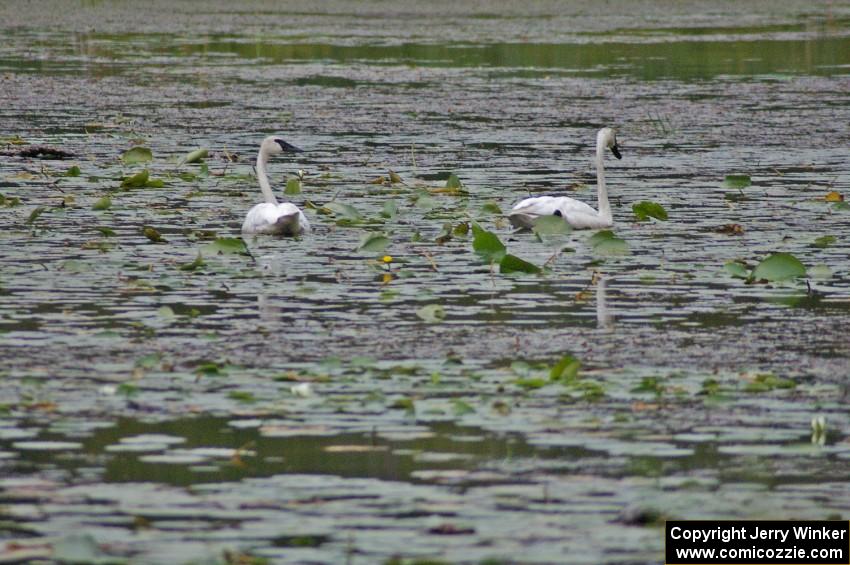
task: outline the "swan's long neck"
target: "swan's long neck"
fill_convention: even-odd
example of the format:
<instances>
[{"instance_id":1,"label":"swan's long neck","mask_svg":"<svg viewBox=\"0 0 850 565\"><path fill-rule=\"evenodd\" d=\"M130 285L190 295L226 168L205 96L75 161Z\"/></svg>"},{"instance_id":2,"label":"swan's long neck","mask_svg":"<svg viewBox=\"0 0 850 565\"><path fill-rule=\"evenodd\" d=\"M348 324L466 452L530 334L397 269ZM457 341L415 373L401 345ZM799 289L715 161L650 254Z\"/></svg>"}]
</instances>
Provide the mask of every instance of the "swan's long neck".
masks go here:
<instances>
[{"instance_id":1,"label":"swan's long neck","mask_svg":"<svg viewBox=\"0 0 850 565\"><path fill-rule=\"evenodd\" d=\"M266 165L268 157L261 147L261 149L258 154L256 166L257 175L261 190L265 200L268 203L277 204L277 201L270 186L266 171Z\"/></svg>"},{"instance_id":2,"label":"swan's long neck","mask_svg":"<svg viewBox=\"0 0 850 565\"><path fill-rule=\"evenodd\" d=\"M612 214L608 198L604 169L604 155L605 145L601 139L597 141L596 154L597 178L598 200L598 208L599 218L612 222Z\"/></svg>"}]
</instances>

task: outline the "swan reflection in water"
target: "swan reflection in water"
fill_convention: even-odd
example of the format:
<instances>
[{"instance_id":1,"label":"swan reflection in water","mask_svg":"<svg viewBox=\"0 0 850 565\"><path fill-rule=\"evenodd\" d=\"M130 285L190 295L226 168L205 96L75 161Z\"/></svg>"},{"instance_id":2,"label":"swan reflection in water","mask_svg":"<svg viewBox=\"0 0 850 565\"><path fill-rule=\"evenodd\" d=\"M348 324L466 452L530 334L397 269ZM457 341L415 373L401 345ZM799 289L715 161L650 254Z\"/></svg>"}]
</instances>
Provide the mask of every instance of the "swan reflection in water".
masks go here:
<instances>
[{"instance_id":1,"label":"swan reflection in water","mask_svg":"<svg viewBox=\"0 0 850 565\"><path fill-rule=\"evenodd\" d=\"M615 319L612 311L608 309L607 298L607 287L608 277L599 273L595 273L594 278L597 286L596 295L596 309L597 327L600 329L613 329Z\"/></svg>"}]
</instances>

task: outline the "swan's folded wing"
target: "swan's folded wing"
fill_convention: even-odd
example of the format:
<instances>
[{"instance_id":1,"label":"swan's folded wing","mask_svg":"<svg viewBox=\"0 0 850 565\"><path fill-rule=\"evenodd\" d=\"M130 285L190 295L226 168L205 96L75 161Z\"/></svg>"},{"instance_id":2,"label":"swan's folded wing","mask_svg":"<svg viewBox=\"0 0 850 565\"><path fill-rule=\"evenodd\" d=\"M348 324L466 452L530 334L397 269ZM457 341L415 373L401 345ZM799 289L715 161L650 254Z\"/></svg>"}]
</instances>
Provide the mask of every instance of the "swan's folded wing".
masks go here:
<instances>
[{"instance_id":1,"label":"swan's folded wing","mask_svg":"<svg viewBox=\"0 0 850 565\"><path fill-rule=\"evenodd\" d=\"M262 234L297 235L305 231L309 231L309 223L298 207L290 203L275 204L269 203L261 203L250 209L242 226L243 233Z\"/></svg>"},{"instance_id":2,"label":"swan's folded wing","mask_svg":"<svg viewBox=\"0 0 850 565\"><path fill-rule=\"evenodd\" d=\"M277 212L277 205L270 203L262 203L256 205L249 210L243 223L242 230L243 233L268 233L269 228L276 222L279 215Z\"/></svg>"},{"instance_id":3,"label":"swan's folded wing","mask_svg":"<svg viewBox=\"0 0 850 565\"><path fill-rule=\"evenodd\" d=\"M515 205L511 210L510 215L519 214L534 216L553 215L558 208L557 203L560 198L549 196L536 197L526 198Z\"/></svg>"}]
</instances>

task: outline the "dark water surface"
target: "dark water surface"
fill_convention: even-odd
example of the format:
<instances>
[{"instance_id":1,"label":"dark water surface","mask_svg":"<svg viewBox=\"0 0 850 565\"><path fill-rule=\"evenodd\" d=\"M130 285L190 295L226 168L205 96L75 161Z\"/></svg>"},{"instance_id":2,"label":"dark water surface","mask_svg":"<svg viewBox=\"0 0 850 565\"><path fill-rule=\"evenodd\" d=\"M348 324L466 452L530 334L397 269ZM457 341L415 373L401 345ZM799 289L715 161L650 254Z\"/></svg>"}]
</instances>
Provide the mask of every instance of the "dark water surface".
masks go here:
<instances>
[{"instance_id":1,"label":"dark water surface","mask_svg":"<svg viewBox=\"0 0 850 565\"><path fill-rule=\"evenodd\" d=\"M661 561L663 518L850 518L848 375L850 371L850 207L826 198L850 193L850 2L602 2L600 3L235 3L7 2L0 5L0 506L0 556L60 561L114 559L143 563L226 562L247 555L277 563L382 563L394 558L459 563L653 563ZM619 255L595 251L588 232L542 237L512 232L502 213L527 194L566 193L595 205L594 135L601 126L615 126L624 159L605 161L617 235L629 248ZM302 193L287 197L306 209L316 230L304 239L245 238L246 254L214 240L237 237L244 214L260 197L251 165L260 140L273 132L307 150L271 161L270 176L280 197L287 178L303 170ZM473 253L471 235L455 228L474 220L498 235L510 253L548 269L540 275L502 275ZM773 252L792 252L808 269L804 280L748 285L723 268L734 259L752 266ZM646 199L665 206L669 221L636 222L631 206ZM552 382L549 369L568 353L583 364L577 378ZM151 164L124 164L120 154L138 143L153 150ZM65 159L43 159L19 154L37 144L72 153ZM126 189L121 180L145 169L162 183ZM357 250L370 231L390 238L385 251ZM212 151L204 165L179 163L197 146ZM328 212L338 203L356 208L354 222ZM460 194L442 190L453 171L465 186ZM747 187L725 181L727 175L748 175ZM372 183L393 170L404 182ZM156 229L163 241L152 242L143 229ZM91 209L106 196L111 207Z\"/></svg>"}]
</instances>

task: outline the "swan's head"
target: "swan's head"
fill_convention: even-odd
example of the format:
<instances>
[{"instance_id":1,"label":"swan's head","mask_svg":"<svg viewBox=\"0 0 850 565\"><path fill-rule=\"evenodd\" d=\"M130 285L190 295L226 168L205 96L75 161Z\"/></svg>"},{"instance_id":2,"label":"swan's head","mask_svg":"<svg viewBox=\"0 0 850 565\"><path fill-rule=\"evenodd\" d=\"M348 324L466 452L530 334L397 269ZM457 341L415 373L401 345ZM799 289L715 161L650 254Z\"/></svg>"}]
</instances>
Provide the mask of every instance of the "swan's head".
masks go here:
<instances>
[{"instance_id":1,"label":"swan's head","mask_svg":"<svg viewBox=\"0 0 850 565\"><path fill-rule=\"evenodd\" d=\"M597 148L609 148L615 157L618 159L622 158L617 141L615 131L611 128L606 127L599 130L597 137Z\"/></svg>"},{"instance_id":2,"label":"swan's head","mask_svg":"<svg viewBox=\"0 0 850 565\"><path fill-rule=\"evenodd\" d=\"M284 152L302 152L303 150L289 143L277 136L270 136L265 138L261 145L261 151L267 155L272 155Z\"/></svg>"}]
</instances>

